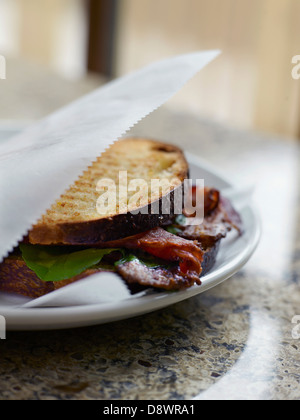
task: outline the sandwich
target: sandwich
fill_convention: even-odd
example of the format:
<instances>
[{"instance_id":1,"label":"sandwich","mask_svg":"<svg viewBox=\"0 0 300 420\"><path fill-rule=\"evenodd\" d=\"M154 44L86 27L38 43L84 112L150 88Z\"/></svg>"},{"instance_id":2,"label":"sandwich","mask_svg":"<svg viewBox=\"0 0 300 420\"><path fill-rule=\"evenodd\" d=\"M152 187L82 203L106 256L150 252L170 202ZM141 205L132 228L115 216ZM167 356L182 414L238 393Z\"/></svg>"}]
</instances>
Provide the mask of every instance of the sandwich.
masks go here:
<instances>
[{"instance_id":1,"label":"sandwich","mask_svg":"<svg viewBox=\"0 0 300 420\"><path fill-rule=\"evenodd\" d=\"M0 291L19 294L32 298L37 298L69 284L100 272L114 272L125 282L133 293L145 288L153 288L157 290L177 291L201 284L201 278L213 268L221 242L233 229L238 235L242 234L242 219L229 201L223 197L213 186L203 188L201 210L204 217L195 224L195 215L186 210L184 187L189 177L189 166L183 153L179 148L169 144L143 138L126 138L116 142L100 156L37 222L19 244L0 264ZM193 205L197 206L197 186L190 186L189 192ZM159 188L153 189L153 180L158 181ZM188 222L193 218L193 223Z\"/></svg>"}]
</instances>

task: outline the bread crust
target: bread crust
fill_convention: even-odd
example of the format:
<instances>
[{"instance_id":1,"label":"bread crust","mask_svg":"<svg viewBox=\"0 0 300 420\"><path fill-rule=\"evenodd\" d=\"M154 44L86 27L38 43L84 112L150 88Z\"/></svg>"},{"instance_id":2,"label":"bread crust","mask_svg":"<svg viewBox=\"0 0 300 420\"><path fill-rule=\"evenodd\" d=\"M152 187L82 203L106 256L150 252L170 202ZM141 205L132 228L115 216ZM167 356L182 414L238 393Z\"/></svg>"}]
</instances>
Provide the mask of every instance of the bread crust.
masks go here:
<instances>
[{"instance_id":1,"label":"bread crust","mask_svg":"<svg viewBox=\"0 0 300 420\"><path fill-rule=\"evenodd\" d=\"M176 216L174 208L174 197L176 197L176 191L183 187L178 187L169 194L154 202L161 208L164 199L170 201L170 214L161 214L161 210L156 214L151 213L151 204L140 209L138 214L129 213L116 215L108 218L95 220L94 221L77 223L62 223L55 225L39 224L28 235L26 241L34 245L69 245L94 246L98 244L125 238L131 236L150 230L156 227L161 227L169 225L173 223Z\"/></svg>"},{"instance_id":2,"label":"bread crust","mask_svg":"<svg viewBox=\"0 0 300 420\"><path fill-rule=\"evenodd\" d=\"M13 293L32 298L37 298L61 288L67 285L96 273L100 270L87 270L82 274L67 280L64 280L56 282L50 282L42 281L26 264L21 256L8 256L0 265L0 291L9 293Z\"/></svg>"}]
</instances>

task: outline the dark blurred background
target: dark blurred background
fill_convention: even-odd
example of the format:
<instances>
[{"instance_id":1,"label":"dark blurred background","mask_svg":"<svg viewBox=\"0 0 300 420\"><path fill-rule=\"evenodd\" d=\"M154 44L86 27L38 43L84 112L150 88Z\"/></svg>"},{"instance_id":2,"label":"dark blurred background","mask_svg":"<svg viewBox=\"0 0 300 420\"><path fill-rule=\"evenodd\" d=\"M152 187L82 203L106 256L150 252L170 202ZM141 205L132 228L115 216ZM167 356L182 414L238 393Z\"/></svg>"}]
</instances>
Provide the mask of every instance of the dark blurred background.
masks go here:
<instances>
[{"instance_id":1,"label":"dark blurred background","mask_svg":"<svg viewBox=\"0 0 300 420\"><path fill-rule=\"evenodd\" d=\"M0 120L9 122L33 120L44 115L113 78L124 74L161 58L202 49L219 48L224 52L221 57L197 76L195 80L170 102L168 106L190 112L231 126L298 138L300 134L299 115L300 81L292 78L292 57L300 53L299 0L0 0L0 54L6 58L6 80L0 80Z\"/></svg>"}]
</instances>

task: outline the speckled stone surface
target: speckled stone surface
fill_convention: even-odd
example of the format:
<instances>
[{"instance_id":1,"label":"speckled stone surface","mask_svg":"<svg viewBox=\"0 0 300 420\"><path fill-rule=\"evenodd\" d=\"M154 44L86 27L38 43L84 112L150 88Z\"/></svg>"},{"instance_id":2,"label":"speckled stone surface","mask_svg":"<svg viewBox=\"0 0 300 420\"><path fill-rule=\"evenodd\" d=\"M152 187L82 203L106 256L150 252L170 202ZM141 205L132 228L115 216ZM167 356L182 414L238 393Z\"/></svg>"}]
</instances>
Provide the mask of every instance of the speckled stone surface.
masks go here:
<instances>
[{"instance_id":1,"label":"speckled stone surface","mask_svg":"<svg viewBox=\"0 0 300 420\"><path fill-rule=\"evenodd\" d=\"M295 400L300 398L300 340L292 336L293 327L292 318L300 313L300 261L299 146L293 141L273 138L260 134L233 130L201 119L195 116L172 112L163 107L133 130L132 134L140 134L174 143L215 165L240 186L255 185L254 200L261 214L263 234L259 247L253 257L241 271L221 285L193 298L147 315L106 325L69 330L38 332L7 332L7 340L0 340L0 399L70 399L129 400L146 399L150 400L225 399L286 399Z\"/></svg>"}]
</instances>

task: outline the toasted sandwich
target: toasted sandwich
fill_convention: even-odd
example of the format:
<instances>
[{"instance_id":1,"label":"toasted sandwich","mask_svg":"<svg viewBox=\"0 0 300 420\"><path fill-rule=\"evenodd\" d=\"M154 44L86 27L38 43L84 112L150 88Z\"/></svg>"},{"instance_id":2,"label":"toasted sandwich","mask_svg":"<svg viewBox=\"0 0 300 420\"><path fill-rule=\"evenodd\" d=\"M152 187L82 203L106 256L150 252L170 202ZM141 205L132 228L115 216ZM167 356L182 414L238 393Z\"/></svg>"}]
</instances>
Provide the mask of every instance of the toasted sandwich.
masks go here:
<instances>
[{"instance_id":1,"label":"toasted sandwich","mask_svg":"<svg viewBox=\"0 0 300 420\"><path fill-rule=\"evenodd\" d=\"M221 240L233 229L242 234L242 219L228 200L212 187L203 189L203 220L197 224L186 223L193 215L185 211L184 190L185 181L189 179L189 166L183 152L173 145L142 138L127 138L117 142L98 158L40 219L32 228L16 249L0 264L0 291L20 294L34 299L98 272L114 272L122 278L133 292L142 288L152 288L173 291L185 289L202 283L200 278L214 266ZM159 188L153 190L153 180L158 181ZM195 197L196 187L191 187L190 194Z\"/></svg>"}]
</instances>

